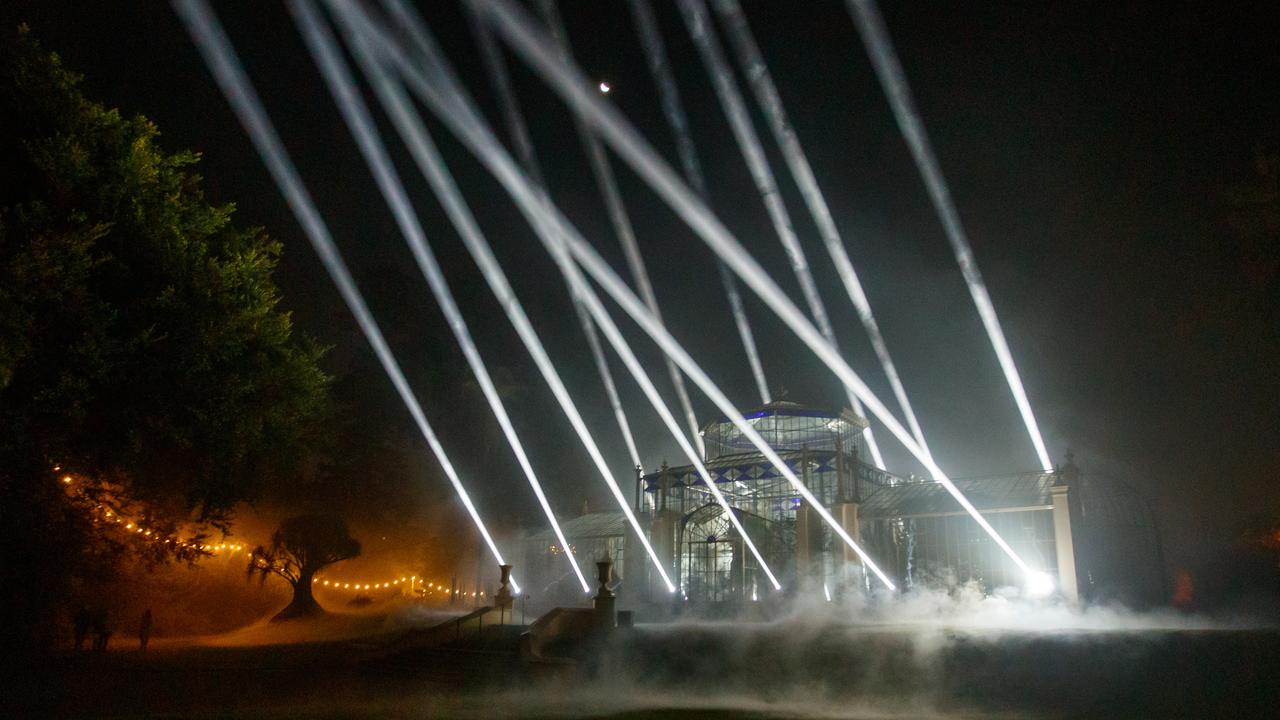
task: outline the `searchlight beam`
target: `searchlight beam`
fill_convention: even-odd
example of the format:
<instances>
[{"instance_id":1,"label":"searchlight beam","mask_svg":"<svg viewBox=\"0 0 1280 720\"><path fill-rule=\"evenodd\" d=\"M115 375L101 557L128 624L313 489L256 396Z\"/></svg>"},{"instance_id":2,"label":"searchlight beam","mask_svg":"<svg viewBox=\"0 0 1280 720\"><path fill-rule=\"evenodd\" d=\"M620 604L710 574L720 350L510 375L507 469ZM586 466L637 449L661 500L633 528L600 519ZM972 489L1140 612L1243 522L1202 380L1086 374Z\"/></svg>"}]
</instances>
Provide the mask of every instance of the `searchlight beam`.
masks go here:
<instances>
[{"instance_id":1,"label":"searchlight beam","mask_svg":"<svg viewBox=\"0 0 1280 720\"><path fill-rule=\"evenodd\" d=\"M283 194L382 366L459 497L486 545L500 564L505 564L503 557L433 430L337 248L329 231L263 107L222 27L205 0L174 0L173 6L186 25L204 60L250 137L256 149ZM513 576L512 585L518 594L520 588Z\"/></svg>"},{"instance_id":2,"label":"searchlight beam","mask_svg":"<svg viewBox=\"0 0 1280 720\"><path fill-rule=\"evenodd\" d=\"M1030 573L1031 569L995 530L853 370L830 345L799 308L791 302L762 267L698 197L679 178L617 110L602 102L580 70L558 58L553 41L540 31L524 10L508 0L465 0L474 5L483 7L486 17L520 56L543 76L575 113L583 117L643 179L682 217L724 261L862 401L996 543L1022 571ZM596 255L589 244L570 242L575 256L595 279L604 284L586 258Z\"/></svg>"}]
</instances>

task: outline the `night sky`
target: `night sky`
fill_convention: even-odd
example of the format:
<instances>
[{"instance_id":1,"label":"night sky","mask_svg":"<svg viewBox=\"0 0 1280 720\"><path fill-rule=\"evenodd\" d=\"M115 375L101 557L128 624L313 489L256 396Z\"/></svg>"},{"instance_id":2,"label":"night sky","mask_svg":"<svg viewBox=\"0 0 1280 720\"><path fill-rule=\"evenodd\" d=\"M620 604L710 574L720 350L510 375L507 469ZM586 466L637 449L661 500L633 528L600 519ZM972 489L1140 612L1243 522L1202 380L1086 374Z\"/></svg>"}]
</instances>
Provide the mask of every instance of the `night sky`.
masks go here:
<instances>
[{"instance_id":1,"label":"night sky","mask_svg":"<svg viewBox=\"0 0 1280 720\"><path fill-rule=\"evenodd\" d=\"M1280 149L1279 21L1268 3L932 3L884 4L886 18L1055 461L1073 448L1082 468L1130 483L1154 502L1173 562L1203 560L1197 539L1224 540L1251 513L1280 513L1280 280L1277 236L1246 238L1232 228L1231 191L1256 179L1255 157ZM857 267L937 460L953 477L1033 470L1038 464L949 247L842 1L743 4ZM166 3L19 2L0 11L7 27L22 20L84 80L89 96L158 123L165 148L199 150L210 199L237 202L239 224L263 226L286 247L278 278L300 329L333 346L333 371L370 366L371 354L178 20ZM427 413L447 439L496 432L477 393L465 393L466 368L287 12L275 4L218 2L215 7L409 375L459 386L458 399L428 404ZM405 152L392 148L485 357L519 388L510 407L559 508L577 510L585 493L601 506L607 496L579 444ZM499 186L435 123L436 139L613 466L626 479L629 463L557 272ZM742 408L758 402L707 248L619 162L614 162L670 327ZM675 8L659 1L656 8L711 186L713 208L798 303L800 292ZM612 84L611 98L672 164L675 150L624 4L562 2L577 58L589 73ZM508 55L554 198L620 272L625 267L567 113L549 89ZM892 408L892 395L762 120L755 118L849 360ZM818 406L842 405L840 386L756 298L747 300L774 394ZM499 446L484 458L455 452L486 516L536 521L537 510L507 451ZM500 118L461 11L455 3L430 2L423 13L494 124ZM641 395L614 361L646 467L683 460ZM385 404L386 422L404 424L407 416L384 377L367 373L367 393ZM914 471L905 451L875 423L892 470ZM661 388L668 387L656 350L636 342ZM710 420L713 406L699 397L700 416Z\"/></svg>"}]
</instances>

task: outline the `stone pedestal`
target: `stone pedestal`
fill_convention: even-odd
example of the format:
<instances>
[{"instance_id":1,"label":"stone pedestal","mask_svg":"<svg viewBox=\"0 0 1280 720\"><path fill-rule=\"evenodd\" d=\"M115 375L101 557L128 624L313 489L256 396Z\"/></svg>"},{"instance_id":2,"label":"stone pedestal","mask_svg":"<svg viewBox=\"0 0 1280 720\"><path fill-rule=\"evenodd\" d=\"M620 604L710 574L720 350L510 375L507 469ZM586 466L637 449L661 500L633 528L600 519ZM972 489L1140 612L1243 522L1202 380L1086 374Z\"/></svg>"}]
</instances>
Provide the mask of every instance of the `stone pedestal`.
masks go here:
<instances>
[{"instance_id":1,"label":"stone pedestal","mask_svg":"<svg viewBox=\"0 0 1280 720\"><path fill-rule=\"evenodd\" d=\"M821 519L815 510L805 501L796 511L796 524L795 559L798 576L803 580L810 578L815 574L821 539Z\"/></svg>"},{"instance_id":2,"label":"stone pedestal","mask_svg":"<svg viewBox=\"0 0 1280 720\"><path fill-rule=\"evenodd\" d=\"M634 602L646 601L650 596L645 585L645 580L650 565L648 555L634 533L628 532L625 536L622 568L615 568L621 571L623 580L620 591L624 598ZM651 512L637 513L637 520L642 528L650 528L652 524Z\"/></svg>"},{"instance_id":3,"label":"stone pedestal","mask_svg":"<svg viewBox=\"0 0 1280 720\"><path fill-rule=\"evenodd\" d=\"M662 510L654 513L651 525L650 540L652 547L673 582L678 582L675 573L675 563L677 555L677 532L680 519L679 513L669 510ZM649 573L648 592L649 599L664 601L671 597L671 593L660 575L651 563L645 563ZM628 546L626 551L629 556L633 554L644 559L648 555L638 539L628 534Z\"/></svg>"},{"instance_id":4,"label":"stone pedestal","mask_svg":"<svg viewBox=\"0 0 1280 720\"><path fill-rule=\"evenodd\" d=\"M1078 585L1069 504L1070 485L1060 484L1051 487L1056 555L1058 567L1058 589L1064 598L1072 602L1079 601Z\"/></svg>"},{"instance_id":5,"label":"stone pedestal","mask_svg":"<svg viewBox=\"0 0 1280 720\"><path fill-rule=\"evenodd\" d=\"M832 513L844 531L856 542L861 543L858 513L858 502L841 502L831 508ZM861 559L853 548L841 540L836 540L842 549L843 571L845 582L849 582L861 579Z\"/></svg>"}]
</instances>

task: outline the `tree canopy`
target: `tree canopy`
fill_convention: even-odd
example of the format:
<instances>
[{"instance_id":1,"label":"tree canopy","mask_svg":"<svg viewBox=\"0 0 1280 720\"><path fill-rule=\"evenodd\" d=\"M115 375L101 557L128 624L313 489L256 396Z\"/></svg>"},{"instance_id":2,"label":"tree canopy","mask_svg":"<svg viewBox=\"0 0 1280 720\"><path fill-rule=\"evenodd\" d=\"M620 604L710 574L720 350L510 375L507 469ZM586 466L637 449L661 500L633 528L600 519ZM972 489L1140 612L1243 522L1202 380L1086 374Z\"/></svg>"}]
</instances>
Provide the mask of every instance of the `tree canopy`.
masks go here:
<instances>
[{"instance_id":1,"label":"tree canopy","mask_svg":"<svg viewBox=\"0 0 1280 720\"><path fill-rule=\"evenodd\" d=\"M0 506L5 516L3 579L31 587L32 573L56 556L59 576L73 579L104 558L84 551L99 535L80 514L66 512L53 468L109 483L156 512L216 526L225 523L231 506L294 471L325 400L329 379L317 364L325 349L295 334L273 275L282 247L260 230L232 226L233 204L213 204L204 197L196 153L162 151L157 127L143 116L128 117L82 95L80 81L22 27L0 39L0 226Z\"/></svg>"}]
</instances>

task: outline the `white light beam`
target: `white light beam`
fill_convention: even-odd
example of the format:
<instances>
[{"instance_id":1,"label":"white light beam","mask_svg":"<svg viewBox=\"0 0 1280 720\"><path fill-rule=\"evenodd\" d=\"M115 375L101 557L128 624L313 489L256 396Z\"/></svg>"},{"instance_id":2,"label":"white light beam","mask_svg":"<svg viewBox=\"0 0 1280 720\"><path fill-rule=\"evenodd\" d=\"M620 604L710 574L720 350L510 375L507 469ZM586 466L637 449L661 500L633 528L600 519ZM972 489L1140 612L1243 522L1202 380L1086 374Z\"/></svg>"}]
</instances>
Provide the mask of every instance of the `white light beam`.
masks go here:
<instances>
[{"instance_id":1,"label":"white light beam","mask_svg":"<svg viewBox=\"0 0 1280 720\"><path fill-rule=\"evenodd\" d=\"M894 50L882 17L873 0L847 0L848 6L905 140L908 145L940 219L1012 393L1044 472L1052 472L1053 468L1027 395L991 299L927 134L900 62Z\"/></svg>"},{"instance_id":2,"label":"white light beam","mask_svg":"<svg viewBox=\"0 0 1280 720\"><path fill-rule=\"evenodd\" d=\"M275 130L220 24L204 0L174 0L173 6L186 25L204 60L247 132L327 271L408 410L489 549L501 565L505 562L412 391L401 369L340 254L329 231ZM518 594L521 588L512 577L512 585Z\"/></svg>"},{"instance_id":3,"label":"white light beam","mask_svg":"<svg viewBox=\"0 0 1280 720\"><path fill-rule=\"evenodd\" d=\"M591 275L660 346L791 484L793 488L890 589L896 589L892 582L741 414L723 393L626 285L555 208L545 201L545 196L525 176L489 130L482 117L465 103L450 73L440 66L439 57L430 45L417 44L427 57L425 76L417 63L411 62L395 44L366 22L360 22L358 26L379 40L373 46L399 70L400 74L500 181L535 228L546 226L558 228L558 233L547 235L554 241L566 241L574 256ZM598 308L602 321L609 318L602 308ZM713 493L719 492L712 482Z\"/></svg>"},{"instance_id":4,"label":"white light beam","mask_svg":"<svg viewBox=\"0 0 1280 720\"><path fill-rule=\"evenodd\" d=\"M393 214L433 295L438 303L510 446L561 546L569 547L566 539L506 410L426 237L425 233L374 125L373 121L334 39L311 3L294 1L288 4L297 19L305 40ZM571 554L565 553L585 593L592 589Z\"/></svg>"},{"instance_id":5,"label":"white light beam","mask_svg":"<svg viewBox=\"0 0 1280 720\"><path fill-rule=\"evenodd\" d=\"M557 262L572 292L577 293L664 423L739 533L775 589L781 589L780 583L713 479L622 334L569 255L557 227L539 223L536 227L545 247ZM390 112L399 132L408 145L420 169L451 178L450 173L430 140L425 126L400 89L392 84L376 63L361 64L373 73L375 89ZM447 186L441 188L448 196L447 204L458 208L466 214L458 216L460 233L475 233L482 243L483 237L454 182ZM357 52L368 52L361 43L357 42Z\"/></svg>"},{"instance_id":6,"label":"white light beam","mask_svg":"<svg viewBox=\"0 0 1280 720\"><path fill-rule=\"evenodd\" d=\"M754 129L746 106L719 43L714 34L705 5L691 0L679 0L678 4L691 38L697 48L744 159L805 298L816 325L835 351L840 352L837 340L810 268L758 136ZM876 468L884 471L885 463L869 424L863 433ZM866 414L857 396L846 389L851 406L860 417Z\"/></svg>"},{"instance_id":7,"label":"white light beam","mask_svg":"<svg viewBox=\"0 0 1280 720\"><path fill-rule=\"evenodd\" d=\"M547 188L530 136L524 122L499 48L494 42L490 31L469 12L474 34L480 47L482 60L499 99L512 141L527 171L538 185ZM588 315L576 295L573 299L575 313L586 339L593 359L634 467L641 466L640 455L607 360L600 344L597 332Z\"/></svg>"},{"instance_id":8,"label":"white light beam","mask_svg":"<svg viewBox=\"0 0 1280 720\"><path fill-rule=\"evenodd\" d=\"M914 438L925 451L930 450L861 283L847 252L828 205L813 173L807 157L789 120L774 82L754 38L738 0L713 0L736 53L739 65L752 88L756 100L768 122L772 133L799 188L835 268L855 308Z\"/></svg>"},{"instance_id":9,"label":"white light beam","mask_svg":"<svg viewBox=\"0 0 1280 720\"><path fill-rule=\"evenodd\" d=\"M549 191L529 133L525 123L500 49L494 41L490 30L468 10L474 36L480 48L482 60L498 98L514 146L526 170L538 185ZM589 315L582 307L579 299L573 295L572 300L576 316L587 340L588 346L634 467L641 466L640 455L610 368Z\"/></svg>"},{"instance_id":10,"label":"white light beam","mask_svg":"<svg viewBox=\"0 0 1280 720\"><path fill-rule=\"evenodd\" d=\"M629 4L649 67L658 89L663 111L677 144L677 153L687 181L704 200L709 200L706 186L681 101L678 88L670 68L664 44L647 0L630 0ZM714 261L724 291L762 402L767 405L772 400L754 337L736 282L718 255ZM693 430L699 449L703 451L703 441L695 420Z\"/></svg>"},{"instance_id":11,"label":"white light beam","mask_svg":"<svg viewBox=\"0 0 1280 720\"><path fill-rule=\"evenodd\" d=\"M476 232L460 232L464 244L481 270L482 274L525 346L606 484L632 527L670 592L674 592L676 588L621 491L579 411L553 364L491 249L476 228ZM358 8L335 0L331 0L329 6L344 22L351 24L364 19ZM456 222L470 216L465 207L447 202L449 195L442 195L440 199L451 219ZM440 168L430 166L422 170L434 170L427 175L434 185L447 186L451 178L438 175ZM420 28L411 26L409 30L418 43ZM380 47L381 41L373 43L376 52L383 52L388 48ZM462 224L460 229L470 226Z\"/></svg>"},{"instance_id":12,"label":"white light beam","mask_svg":"<svg viewBox=\"0 0 1280 720\"><path fill-rule=\"evenodd\" d=\"M552 41L544 35L522 9L507 0L465 0L475 5L483 5L488 18L521 56L556 90L574 112L582 116L613 148L704 240L841 380L918 460L1023 571L1031 571L1023 560L993 528L843 359L829 347L822 335L704 203L683 182L616 109L600 101L581 71L558 58ZM603 284L589 260L595 254L588 244L571 242L571 249L590 274Z\"/></svg>"},{"instance_id":13,"label":"white light beam","mask_svg":"<svg viewBox=\"0 0 1280 720\"><path fill-rule=\"evenodd\" d=\"M575 123L609 216L624 251L624 256L636 288L650 310L661 320L661 315L655 293L629 216L617 185L617 181L602 143L576 116ZM699 461L705 453L699 426L683 377L670 358L664 355L663 360L691 434L698 446ZM571 59L572 55L567 34L554 0L543 0L540 4L552 33L557 39L566 59Z\"/></svg>"}]
</instances>

